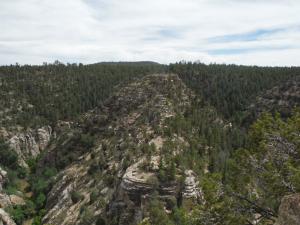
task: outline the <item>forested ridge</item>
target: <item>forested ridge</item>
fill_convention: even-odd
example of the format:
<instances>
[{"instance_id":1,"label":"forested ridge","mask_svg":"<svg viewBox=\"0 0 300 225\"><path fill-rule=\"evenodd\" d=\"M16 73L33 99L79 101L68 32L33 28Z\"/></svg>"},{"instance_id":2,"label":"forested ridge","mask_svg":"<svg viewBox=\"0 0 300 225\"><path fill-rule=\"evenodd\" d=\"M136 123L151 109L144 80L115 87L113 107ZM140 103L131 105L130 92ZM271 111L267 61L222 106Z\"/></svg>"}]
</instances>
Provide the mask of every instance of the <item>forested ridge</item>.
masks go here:
<instances>
[{"instance_id":1,"label":"forested ridge","mask_svg":"<svg viewBox=\"0 0 300 225\"><path fill-rule=\"evenodd\" d=\"M131 81L150 73L163 72L165 67L159 64L149 62L131 63L103 63L87 65L79 64L69 64L65 65L57 61L52 64L45 64L42 66L31 66L27 65L23 66L15 65L0 67L0 80L1 88L0 92L2 108L10 113L1 112L6 120L2 119L2 123L15 124L28 127L52 123L52 124L58 120L69 120L103 103L109 96L114 88L118 85L122 86ZM6 113L9 117L5 117Z\"/></svg>"},{"instance_id":2,"label":"forested ridge","mask_svg":"<svg viewBox=\"0 0 300 225\"><path fill-rule=\"evenodd\" d=\"M300 73L300 67L266 67L248 66L226 65L211 64L207 65L200 63L188 63L184 62L182 63L170 64L170 71L178 74L183 81L197 93L202 96L208 101L226 118L234 121L239 122L243 119L243 113L251 103L255 102L255 98L260 95L265 91L275 86L277 86L289 80L299 79Z\"/></svg>"},{"instance_id":3,"label":"forested ridge","mask_svg":"<svg viewBox=\"0 0 300 225\"><path fill-rule=\"evenodd\" d=\"M3 194L21 196L26 202L22 205L9 205L4 208L18 225L30 221L33 225L46 224L74 224L87 225L91 224L190 225L271 225L280 220L279 206L284 196L300 193L300 129L299 96L300 67L268 67L225 65L182 62L166 65L149 62L110 62L87 65L79 64L63 64L58 61L52 64L45 64L41 66L15 65L0 67L0 167L8 172L7 178L2 178L0 169L0 192L3 179ZM41 150L39 154L25 155L25 169L18 159L21 151L31 151L28 146L38 145ZM19 184L27 183L26 189Z\"/></svg>"}]
</instances>

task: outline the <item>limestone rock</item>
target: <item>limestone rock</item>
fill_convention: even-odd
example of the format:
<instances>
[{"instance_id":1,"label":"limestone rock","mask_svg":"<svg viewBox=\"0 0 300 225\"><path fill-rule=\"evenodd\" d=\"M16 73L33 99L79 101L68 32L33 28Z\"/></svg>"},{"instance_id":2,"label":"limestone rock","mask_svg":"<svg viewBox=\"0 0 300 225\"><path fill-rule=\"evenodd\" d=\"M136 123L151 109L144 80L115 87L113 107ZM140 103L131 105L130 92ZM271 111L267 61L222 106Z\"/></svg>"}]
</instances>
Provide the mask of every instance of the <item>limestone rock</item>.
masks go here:
<instances>
[{"instance_id":1,"label":"limestone rock","mask_svg":"<svg viewBox=\"0 0 300 225\"><path fill-rule=\"evenodd\" d=\"M4 210L0 208L0 225L16 225L16 223L10 218L9 214L4 211Z\"/></svg>"},{"instance_id":2,"label":"limestone rock","mask_svg":"<svg viewBox=\"0 0 300 225\"><path fill-rule=\"evenodd\" d=\"M138 166L142 163L143 159L128 168L127 169L122 179L121 187L122 187L124 191L128 192L130 194L135 194L141 193L145 194L153 189L153 184L150 182L152 177L154 176L153 173L147 173L139 170Z\"/></svg>"},{"instance_id":3,"label":"limestone rock","mask_svg":"<svg viewBox=\"0 0 300 225\"><path fill-rule=\"evenodd\" d=\"M26 132L20 133L17 134L11 137L8 141L9 146L18 154L19 158L19 162L21 166L23 166L27 167L26 160L33 157L34 158L38 156L46 147L49 143L51 138L52 133L52 129L50 126L46 126L35 130L30 130Z\"/></svg>"},{"instance_id":4,"label":"limestone rock","mask_svg":"<svg viewBox=\"0 0 300 225\"><path fill-rule=\"evenodd\" d=\"M24 205L26 204L23 198L16 195L11 195L9 196L11 204L14 205Z\"/></svg>"},{"instance_id":5,"label":"limestone rock","mask_svg":"<svg viewBox=\"0 0 300 225\"><path fill-rule=\"evenodd\" d=\"M201 196L201 192L199 188L198 187L199 182L196 179L196 177L193 171L191 170L186 170L185 173L186 176L184 184L185 184L184 190L183 190L182 194L183 198L197 198Z\"/></svg>"},{"instance_id":6,"label":"limestone rock","mask_svg":"<svg viewBox=\"0 0 300 225\"><path fill-rule=\"evenodd\" d=\"M4 193L0 193L0 208L4 208L11 205L10 197Z\"/></svg>"},{"instance_id":7,"label":"limestone rock","mask_svg":"<svg viewBox=\"0 0 300 225\"><path fill-rule=\"evenodd\" d=\"M7 178L7 172L0 167L0 193L2 190L3 185Z\"/></svg>"}]
</instances>

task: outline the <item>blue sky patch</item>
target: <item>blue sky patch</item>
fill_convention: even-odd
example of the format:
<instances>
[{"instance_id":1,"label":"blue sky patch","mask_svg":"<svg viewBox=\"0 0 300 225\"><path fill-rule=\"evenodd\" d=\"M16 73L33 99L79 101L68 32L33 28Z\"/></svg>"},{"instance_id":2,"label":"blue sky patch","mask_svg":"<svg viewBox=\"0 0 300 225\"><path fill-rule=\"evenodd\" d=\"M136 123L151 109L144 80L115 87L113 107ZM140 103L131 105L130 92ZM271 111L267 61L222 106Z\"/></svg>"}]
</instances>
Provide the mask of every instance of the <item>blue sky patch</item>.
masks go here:
<instances>
[{"instance_id":1,"label":"blue sky patch","mask_svg":"<svg viewBox=\"0 0 300 225\"><path fill-rule=\"evenodd\" d=\"M220 43L239 42L237 41L244 42L255 41L265 37L267 37L277 33L283 32L288 28L273 28L271 29L260 29L253 31L245 33L232 34L228 35L220 36L213 37L208 39L208 42L213 43Z\"/></svg>"}]
</instances>

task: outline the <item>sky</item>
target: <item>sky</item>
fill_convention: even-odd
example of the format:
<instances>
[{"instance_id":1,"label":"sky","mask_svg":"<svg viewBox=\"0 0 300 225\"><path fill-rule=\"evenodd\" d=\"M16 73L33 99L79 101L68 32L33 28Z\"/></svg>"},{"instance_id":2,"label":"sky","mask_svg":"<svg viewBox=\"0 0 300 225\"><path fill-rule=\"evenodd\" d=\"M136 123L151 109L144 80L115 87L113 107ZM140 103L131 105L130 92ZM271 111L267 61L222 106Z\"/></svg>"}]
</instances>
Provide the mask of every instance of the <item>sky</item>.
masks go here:
<instances>
[{"instance_id":1,"label":"sky","mask_svg":"<svg viewBox=\"0 0 300 225\"><path fill-rule=\"evenodd\" d=\"M0 0L0 64L40 64L57 60L66 63L93 63L103 61L155 61L161 63L166 63L181 61L200 61L206 63L218 63L269 66L300 66L300 0Z\"/></svg>"}]
</instances>

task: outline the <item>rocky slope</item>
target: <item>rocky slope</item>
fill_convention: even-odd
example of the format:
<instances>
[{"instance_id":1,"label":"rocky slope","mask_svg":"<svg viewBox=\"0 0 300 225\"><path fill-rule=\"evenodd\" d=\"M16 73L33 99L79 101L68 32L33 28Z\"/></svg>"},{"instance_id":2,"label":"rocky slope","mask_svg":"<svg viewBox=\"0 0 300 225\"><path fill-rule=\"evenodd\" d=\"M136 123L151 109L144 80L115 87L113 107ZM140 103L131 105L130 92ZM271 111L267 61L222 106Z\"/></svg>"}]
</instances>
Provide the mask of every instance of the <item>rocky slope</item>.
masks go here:
<instances>
[{"instance_id":1,"label":"rocky slope","mask_svg":"<svg viewBox=\"0 0 300 225\"><path fill-rule=\"evenodd\" d=\"M282 116L286 117L290 116L293 109L300 106L300 82L299 78L291 81L286 82L278 86L272 88L256 98L255 103L251 104L248 111L252 113L253 118L257 118L262 112L279 112Z\"/></svg>"},{"instance_id":2,"label":"rocky slope","mask_svg":"<svg viewBox=\"0 0 300 225\"><path fill-rule=\"evenodd\" d=\"M55 184L49 194L46 207L47 212L43 219L43 224L78 224L82 223L91 224L104 220L110 224L114 223L121 224L137 224L147 217L147 208L150 200L155 197L165 205L166 212L170 211L171 204L177 204L184 201L201 201L201 192L194 171L174 167L173 179L162 180L159 176L159 171L163 165L168 164L167 160L162 152L169 151L174 156L181 153L189 144L181 137L177 135L165 136L161 130L165 128L165 121L179 114L183 114L190 106L194 96L185 86L176 75L152 75L139 80L120 90L101 107L88 113L82 118L83 122L80 126L80 132L93 133L94 145L75 162L68 166L57 175ZM165 142L175 146L171 149L164 149ZM50 151L47 157L52 157ZM69 144L67 140L63 145ZM54 147L52 153L56 151Z\"/></svg>"}]
</instances>

